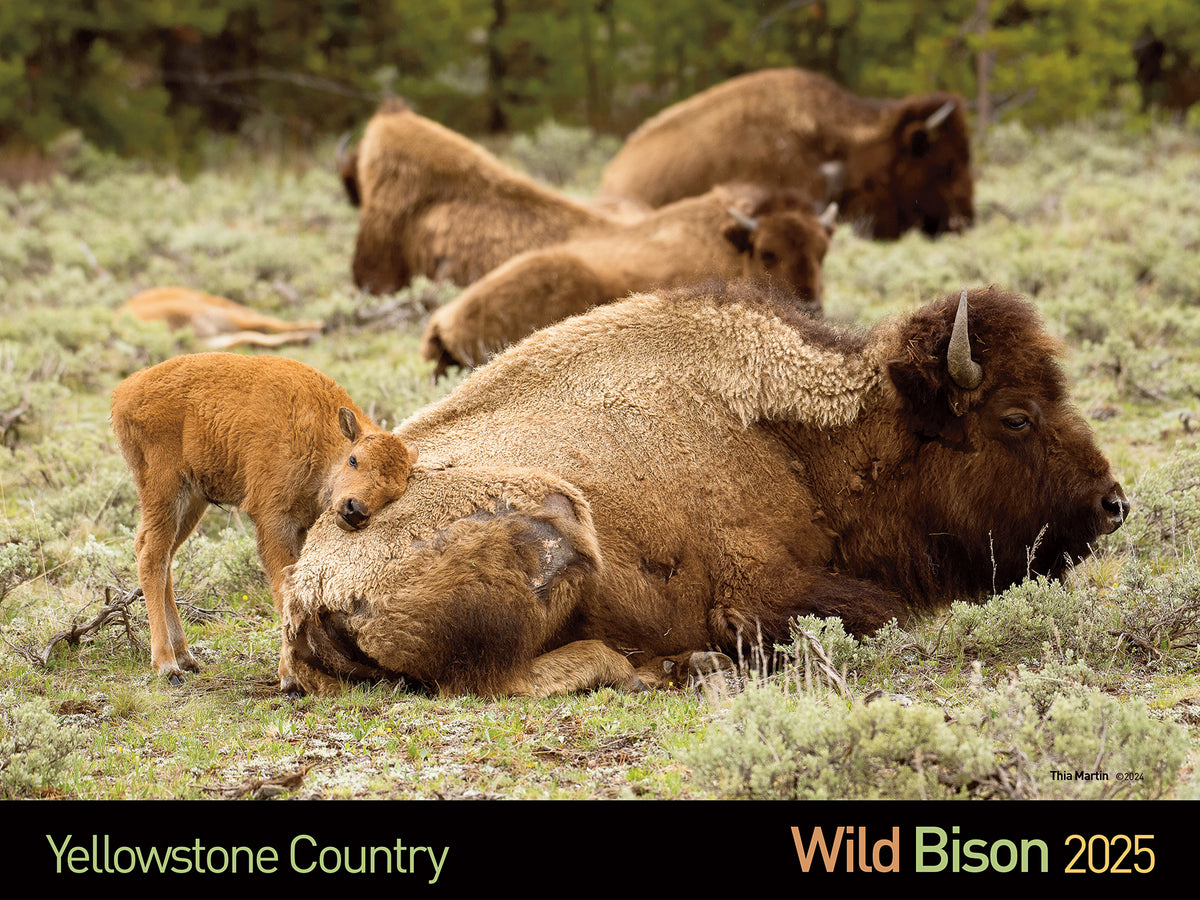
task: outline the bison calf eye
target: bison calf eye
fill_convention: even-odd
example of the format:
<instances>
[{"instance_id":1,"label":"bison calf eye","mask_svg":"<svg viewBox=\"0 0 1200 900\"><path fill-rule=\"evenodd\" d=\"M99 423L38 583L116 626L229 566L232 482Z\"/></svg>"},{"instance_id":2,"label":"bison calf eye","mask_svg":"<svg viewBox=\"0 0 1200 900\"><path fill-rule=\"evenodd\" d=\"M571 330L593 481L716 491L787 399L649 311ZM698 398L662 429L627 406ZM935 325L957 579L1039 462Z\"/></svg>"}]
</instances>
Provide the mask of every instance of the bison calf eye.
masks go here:
<instances>
[{"instance_id":1,"label":"bison calf eye","mask_svg":"<svg viewBox=\"0 0 1200 900\"><path fill-rule=\"evenodd\" d=\"M1029 427L1032 423L1029 417L1023 414L1013 414L1005 417L1001 420L1005 427L1012 431L1017 432L1021 431Z\"/></svg>"},{"instance_id":2,"label":"bison calf eye","mask_svg":"<svg viewBox=\"0 0 1200 900\"><path fill-rule=\"evenodd\" d=\"M348 464L353 468L357 468L358 465L356 455L351 455L348 460Z\"/></svg>"},{"instance_id":3,"label":"bison calf eye","mask_svg":"<svg viewBox=\"0 0 1200 900\"><path fill-rule=\"evenodd\" d=\"M761 260L764 265L769 266L773 266L779 261L776 253L769 251L765 251L761 253Z\"/></svg>"}]
</instances>

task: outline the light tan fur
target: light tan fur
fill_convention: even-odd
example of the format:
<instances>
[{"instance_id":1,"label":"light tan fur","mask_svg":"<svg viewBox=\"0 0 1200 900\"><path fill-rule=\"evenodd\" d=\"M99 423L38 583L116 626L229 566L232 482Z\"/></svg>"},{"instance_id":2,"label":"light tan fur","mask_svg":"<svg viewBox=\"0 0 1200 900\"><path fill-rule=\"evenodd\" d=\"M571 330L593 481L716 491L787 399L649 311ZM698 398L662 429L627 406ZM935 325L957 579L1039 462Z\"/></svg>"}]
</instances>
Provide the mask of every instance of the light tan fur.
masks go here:
<instances>
[{"instance_id":1,"label":"light tan fur","mask_svg":"<svg viewBox=\"0 0 1200 900\"><path fill-rule=\"evenodd\" d=\"M130 314L143 321L164 321L171 330L190 328L206 347L215 350L244 345L271 347L292 343L311 341L321 333L325 324L316 320L291 322L262 314L226 298L180 287L171 286L148 289L135 295L118 310L118 314Z\"/></svg>"},{"instance_id":2,"label":"light tan fur","mask_svg":"<svg viewBox=\"0 0 1200 900\"><path fill-rule=\"evenodd\" d=\"M313 368L283 357L207 353L179 356L131 375L114 390L111 407L112 427L137 487L142 514L135 547L151 630L151 663L157 673L176 681L199 666L189 650L175 602L171 566L175 552L194 529L210 503L235 505L246 511L255 523L259 553L279 611L284 570L295 562L311 524L326 509L344 531L363 529L373 514L403 493L416 456L400 438L377 427L338 384ZM284 690L294 687L281 658L279 673Z\"/></svg>"},{"instance_id":3,"label":"light tan fur","mask_svg":"<svg viewBox=\"0 0 1200 900\"><path fill-rule=\"evenodd\" d=\"M721 185L702 196L678 201L627 224L613 224L602 233L523 253L489 273L431 316L422 340L422 356L438 363L438 376L450 365L480 366L495 353L540 328L634 293L700 282L708 278L756 277L795 297L798 307L817 316L821 310L821 268L833 226L813 215L810 202L799 195L767 190L755 185ZM752 227L732 214L731 207L754 221Z\"/></svg>"},{"instance_id":4,"label":"light tan fur","mask_svg":"<svg viewBox=\"0 0 1200 900\"><path fill-rule=\"evenodd\" d=\"M417 274L467 285L519 252L557 242L612 221L611 216L538 184L505 165L481 147L458 134L411 111L393 106L379 111L368 123L357 151L357 175L361 206L353 269L355 284L372 293L390 293L403 287Z\"/></svg>"}]
</instances>

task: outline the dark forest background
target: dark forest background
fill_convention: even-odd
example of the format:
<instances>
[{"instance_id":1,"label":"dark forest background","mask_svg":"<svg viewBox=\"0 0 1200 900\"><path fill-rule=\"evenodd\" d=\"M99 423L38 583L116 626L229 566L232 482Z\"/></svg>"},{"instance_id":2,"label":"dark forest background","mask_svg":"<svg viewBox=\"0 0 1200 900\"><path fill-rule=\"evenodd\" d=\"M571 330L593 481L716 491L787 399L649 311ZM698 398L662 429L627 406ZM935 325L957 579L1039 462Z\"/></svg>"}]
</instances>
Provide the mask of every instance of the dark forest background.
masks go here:
<instances>
[{"instance_id":1,"label":"dark forest background","mask_svg":"<svg viewBox=\"0 0 1200 900\"><path fill-rule=\"evenodd\" d=\"M58 0L0 4L0 147L38 149L69 128L104 150L186 164L201 134L216 132L303 145L363 122L381 99L399 94L424 114L467 134L529 130L549 119L622 136L654 111L733 75L763 67L795 65L821 71L859 94L886 97L948 88L969 97L980 131L997 119L1016 118L1037 127L1115 107L1157 106L1177 114L1200 96L1200 5L1193 0L642 0Z\"/></svg>"}]
</instances>

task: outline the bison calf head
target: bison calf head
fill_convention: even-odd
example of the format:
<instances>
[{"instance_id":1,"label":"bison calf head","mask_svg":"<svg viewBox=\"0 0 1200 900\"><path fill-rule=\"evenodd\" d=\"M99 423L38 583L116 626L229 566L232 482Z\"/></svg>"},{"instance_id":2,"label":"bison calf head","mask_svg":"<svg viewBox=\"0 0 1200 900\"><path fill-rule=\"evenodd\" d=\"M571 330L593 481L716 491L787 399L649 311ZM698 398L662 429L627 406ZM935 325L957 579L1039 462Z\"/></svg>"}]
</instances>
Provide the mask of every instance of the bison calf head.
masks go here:
<instances>
[{"instance_id":1,"label":"bison calf head","mask_svg":"<svg viewBox=\"0 0 1200 900\"><path fill-rule=\"evenodd\" d=\"M345 531L356 531L365 527L374 512L403 495L409 476L418 457L417 448L409 448L399 436L379 430L364 433L354 412L343 406L339 411L339 424L343 434L351 443L347 456L334 473L330 483L330 508L335 511L337 524Z\"/></svg>"}]
</instances>

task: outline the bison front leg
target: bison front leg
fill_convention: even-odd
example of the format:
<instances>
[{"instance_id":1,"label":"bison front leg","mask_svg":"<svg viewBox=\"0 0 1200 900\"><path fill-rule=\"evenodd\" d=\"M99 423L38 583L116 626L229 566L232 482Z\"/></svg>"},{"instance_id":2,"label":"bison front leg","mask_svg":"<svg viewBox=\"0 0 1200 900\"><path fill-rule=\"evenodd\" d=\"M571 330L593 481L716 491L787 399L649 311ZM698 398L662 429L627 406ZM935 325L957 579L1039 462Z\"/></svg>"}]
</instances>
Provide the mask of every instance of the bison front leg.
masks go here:
<instances>
[{"instance_id":1,"label":"bison front leg","mask_svg":"<svg viewBox=\"0 0 1200 900\"><path fill-rule=\"evenodd\" d=\"M282 614L283 586L287 569L295 563L303 545L305 530L287 517L279 517L263 517L262 521L256 520L257 544L260 558L271 585L274 606L277 614ZM296 693L300 690L281 652L278 667L280 690L285 693Z\"/></svg>"},{"instance_id":2,"label":"bison front leg","mask_svg":"<svg viewBox=\"0 0 1200 900\"><path fill-rule=\"evenodd\" d=\"M601 565L589 514L562 493L552 493L520 510L501 499L491 508L481 508L412 543L405 553L394 543L379 543L371 532L328 540L329 529L319 520L303 555L286 582L284 612L285 658L304 689L325 693L336 690L338 681L386 678L421 684L442 694L502 695L516 693L542 694L605 683L633 687L632 668L620 655L593 641L554 648L553 640L573 613L581 584ZM435 479L417 480L390 515L395 516ZM473 476L452 471L435 481L454 485ZM364 546L386 553L386 558L364 558Z\"/></svg>"},{"instance_id":3,"label":"bison front leg","mask_svg":"<svg viewBox=\"0 0 1200 900\"><path fill-rule=\"evenodd\" d=\"M638 678L632 665L626 657L597 640L581 640L563 646L536 657L530 664L527 671L514 676L501 688L500 693L541 697L555 694L606 687L613 687L627 691L641 691L647 688Z\"/></svg>"}]
</instances>

